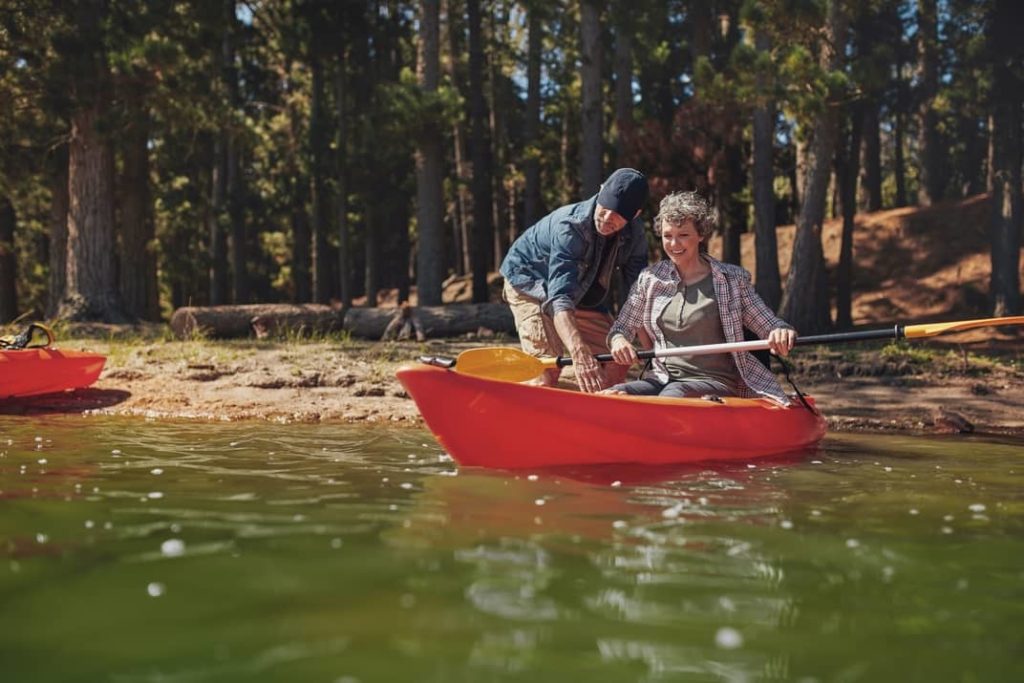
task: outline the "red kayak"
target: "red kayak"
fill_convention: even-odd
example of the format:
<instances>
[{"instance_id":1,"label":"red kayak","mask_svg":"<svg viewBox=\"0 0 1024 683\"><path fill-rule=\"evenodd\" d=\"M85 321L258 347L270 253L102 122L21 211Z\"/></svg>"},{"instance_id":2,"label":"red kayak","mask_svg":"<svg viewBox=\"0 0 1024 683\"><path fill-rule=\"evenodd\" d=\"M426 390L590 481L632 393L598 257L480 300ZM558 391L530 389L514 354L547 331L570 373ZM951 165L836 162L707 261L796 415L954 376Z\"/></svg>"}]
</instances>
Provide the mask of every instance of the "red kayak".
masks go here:
<instances>
[{"instance_id":1,"label":"red kayak","mask_svg":"<svg viewBox=\"0 0 1024 683\"><path fill-rule=\"evenodd\" d=\"M102 370L106 359L103 355L88 352L66 351L46 347L15 350L0 350L0 399L38 395L86 387L95 382Z\"/></svg>"},{"instance_id":2,"label":"red kayak","mask_svg":"<svg viewBox=\"0 0 1024 683\"><path fill-rule=\"evenodd\" d=\"M401 367L396 375L415 402L429 429L452 457L462 465L515 469L519 468L626 462L656 464L745 459L794 451L815 445L825 435L825 419L798 402L784 408L767 399L724 398L720 400L595 395L483 378L425 364L412 364Z\"/></svg>"}]
</instances>

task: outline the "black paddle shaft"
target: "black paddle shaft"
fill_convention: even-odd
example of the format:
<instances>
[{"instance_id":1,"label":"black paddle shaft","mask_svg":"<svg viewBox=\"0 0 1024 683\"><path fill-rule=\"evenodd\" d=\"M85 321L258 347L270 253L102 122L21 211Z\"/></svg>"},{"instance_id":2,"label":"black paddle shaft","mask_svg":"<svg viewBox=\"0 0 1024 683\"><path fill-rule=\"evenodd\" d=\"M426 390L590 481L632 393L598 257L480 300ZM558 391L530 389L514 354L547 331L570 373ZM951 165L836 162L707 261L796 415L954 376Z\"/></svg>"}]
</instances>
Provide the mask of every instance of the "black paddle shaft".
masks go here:
<instances>
[{"instance_id":1,"label":"black paddle shaft","mask_svg":"<svg viewBox=\"0 0 1024 683\"><path fill-rule=\"evenodd\" d=\"M891 328L819 335L815 335L797 338L795 345L817 345L881 339L902 339L905 335L904 326L897 324ZM655 358L655 350L644 350L637 353L638 359L645 360ZM557 367L564 367L572 364L572 357L559 356L556 360ZM595 359L600 362L610 362L614 359L611 353L595 354Z\"/></svg>"}]
</instances>

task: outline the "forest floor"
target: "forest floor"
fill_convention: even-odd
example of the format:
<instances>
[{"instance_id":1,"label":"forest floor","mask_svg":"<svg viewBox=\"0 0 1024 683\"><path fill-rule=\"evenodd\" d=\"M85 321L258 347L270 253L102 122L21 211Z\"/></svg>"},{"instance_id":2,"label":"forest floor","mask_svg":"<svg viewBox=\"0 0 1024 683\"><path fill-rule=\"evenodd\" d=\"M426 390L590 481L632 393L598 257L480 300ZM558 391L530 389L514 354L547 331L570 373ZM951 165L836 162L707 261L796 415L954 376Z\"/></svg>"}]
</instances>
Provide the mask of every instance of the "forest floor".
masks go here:
<instances>
[{"instance_id":1,"label":"forest floor","mask_svg":"<svg viewBox=\"0 0 1024 683\"><path fill-rule=\"evenodd\" d=\"M178 419L422 424L415 406L394 377L396 367L421 355L453 355L472 347L515 344L515 340L494 335L412 342L373 342L332 335L316 339L258 340L172 340L165 326L123 327L84 325L65 327L58 346L103 352L109 357L101 378L92 388L68 393L0 402L0 414L82 412ZM1017 328L985 329L897 344L870 343L794 350L794 379L803 392L815 397L834 430L969 431L1024 434L1024 333ZM989 258L986 244L987 206L980 198L926 210L903 209L858 216L853 315L858 327L984 317ZM825 256L832 267L838 258L839 224L834 220L825 225ZM780 263L787 264L793 228L779 228ZM455 280L446 291L446 300L463 300L468 282ZM744 235L744 266L754 271L752 235Z\"/></svg>"}]
</instances>

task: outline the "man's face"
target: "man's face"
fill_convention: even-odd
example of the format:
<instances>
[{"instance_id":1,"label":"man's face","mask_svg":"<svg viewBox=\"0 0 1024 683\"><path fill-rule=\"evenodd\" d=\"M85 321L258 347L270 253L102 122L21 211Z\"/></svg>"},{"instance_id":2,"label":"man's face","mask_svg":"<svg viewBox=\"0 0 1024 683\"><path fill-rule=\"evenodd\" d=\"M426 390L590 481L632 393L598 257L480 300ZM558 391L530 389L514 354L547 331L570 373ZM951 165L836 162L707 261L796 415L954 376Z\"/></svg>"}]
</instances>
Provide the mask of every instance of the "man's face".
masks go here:
<instances>
[{"instance_id":1,"label":"man's face","mask_svg":"<svg viewBox=\"0 0 1024 683\"><path fill-rule=\"evenodd\" d=\"M613 235L623 229L629 221L614 211L605 207L598 203L596 207L594 219L596 229L599 234L607 237Z\"/></svg>"}]
</instances>

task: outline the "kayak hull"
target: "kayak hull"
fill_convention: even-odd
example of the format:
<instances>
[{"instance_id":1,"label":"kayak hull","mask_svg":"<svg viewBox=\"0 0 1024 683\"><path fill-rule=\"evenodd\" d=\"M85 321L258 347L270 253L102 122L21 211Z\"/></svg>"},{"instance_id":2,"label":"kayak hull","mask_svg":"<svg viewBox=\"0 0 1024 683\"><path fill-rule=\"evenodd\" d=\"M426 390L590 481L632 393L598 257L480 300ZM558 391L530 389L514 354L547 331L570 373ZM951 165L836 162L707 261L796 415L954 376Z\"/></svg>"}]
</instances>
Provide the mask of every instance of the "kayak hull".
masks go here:
<instances>
[{"instance_id":1,"label":"kayak hull","mask_svg":"<svg viewBox=\"0 0 1024 683\"><path fill-rule=\"evenodd\" d=\"M746 459L794 451L815 445L825 434L825 420L799 403L784 408L766 399L723 398L721 402L707 400L598 395L485 379L423 364L401 366L396 375L413 400L436 439L456 461L464 465L515 469L519 468L627 462L657 464Z\"/></svg>"},{"instance_id":2,"label":"kayak hull","mask_svg":"<svg viewBox=\"0 0 1024 683\"><path fill-rule=\"evenodd\" d=\"M94 383L102 371L106 358L99 354L75 351L66 351L49 348L35 348L31 349L0 351L0 399L31 396L87 387Z\"/></svg>"}]
</instances>

